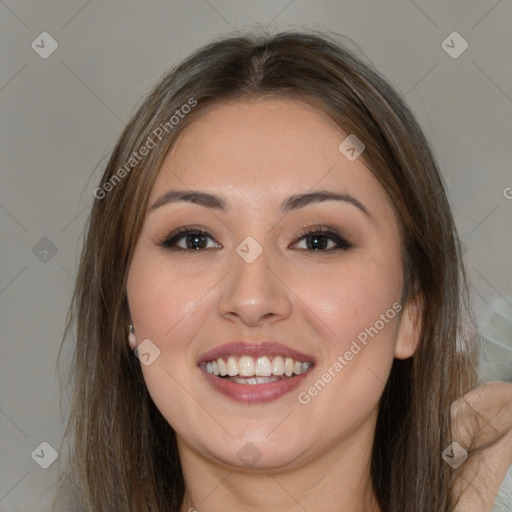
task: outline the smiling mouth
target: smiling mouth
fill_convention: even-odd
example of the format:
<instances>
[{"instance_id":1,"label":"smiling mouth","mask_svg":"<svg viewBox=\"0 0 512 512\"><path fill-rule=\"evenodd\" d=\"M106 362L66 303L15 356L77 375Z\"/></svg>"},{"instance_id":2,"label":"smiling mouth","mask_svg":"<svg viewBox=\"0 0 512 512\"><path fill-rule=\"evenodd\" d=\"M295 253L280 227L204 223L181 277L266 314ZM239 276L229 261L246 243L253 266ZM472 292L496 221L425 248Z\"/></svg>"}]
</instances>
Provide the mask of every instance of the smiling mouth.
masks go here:
<instances>
[{"instance_id":1,"label":"smiling mouth","mask_svg":"<svg viewBox=\"0 0 512 512\"><path fill-rule=\"evenodd\" d=\"M275 356L263 356L259 357L245 356L228 356L207 361L200 366L210 375L238 384L252 385L259 384L265 384L287 379L291 379L308 371L313 365L313 361L300 361L289 357Z\"/></svg>"}]
</instances>

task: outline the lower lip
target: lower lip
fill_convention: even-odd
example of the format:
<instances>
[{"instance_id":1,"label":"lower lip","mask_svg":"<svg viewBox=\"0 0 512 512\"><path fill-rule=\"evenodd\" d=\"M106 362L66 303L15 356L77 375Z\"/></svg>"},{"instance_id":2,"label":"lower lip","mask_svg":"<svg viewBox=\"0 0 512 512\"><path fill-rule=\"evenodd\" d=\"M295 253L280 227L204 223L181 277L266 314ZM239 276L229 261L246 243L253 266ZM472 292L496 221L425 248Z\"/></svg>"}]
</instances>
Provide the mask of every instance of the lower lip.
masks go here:
<instances>
[{"instance_id":1,"label":"lower lip","mask_svg":"<svg viewBox=\"0 0 512 512\"><path fill-rule=\"evenodd\" d=\"M262 384L238 384L228 380L217 377L201 369L207 380L214 388L218 392L239 403L253 404L270 402L278 399L297 388L300 384L309 374L309 370L302 374L289 378L273 382Z\"/></svg>"}]
</instances>

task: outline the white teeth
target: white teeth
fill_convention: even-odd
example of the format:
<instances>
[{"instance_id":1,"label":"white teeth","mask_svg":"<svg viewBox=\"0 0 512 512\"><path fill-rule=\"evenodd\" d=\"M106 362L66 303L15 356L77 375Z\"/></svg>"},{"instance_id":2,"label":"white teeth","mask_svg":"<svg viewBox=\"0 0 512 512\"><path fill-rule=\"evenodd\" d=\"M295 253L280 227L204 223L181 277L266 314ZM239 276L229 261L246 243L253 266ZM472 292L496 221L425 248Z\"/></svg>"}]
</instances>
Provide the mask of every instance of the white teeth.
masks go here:
<instances>
[{"instance_id":1,"label":"white teeth","mask_svg":"<svg viewBox=\"0 0 512 512\"><path fill-rule=\"evenodd\" d=\"M302 362L301 365L301 369L300 373L304 373L305 372L312 366L312 362Z\"/></svg>"},{"instance_id":2,"label":"white teeth","mask_svg":"<svg viewBox=\"0 0 512 512\"><path fill-rule=\"evenodd\" d=\"M264 384L272 382L279 380L278 377L274 376L269 376L267 377L257 377L247 378L233 377L229 380L238 384L254 385L255 384Z\"/></svg>"},{"instance_id":3,"label":"white teeth","mask_svg":"<svg viewBox=\"0 0 512 512\"><path fill-rule=\"evenodd\" d=\"M222 358L219 358L217 361L219 369L220 375L222 376L226 376L227 374L227 368L226 364Z\"/></svg>"},{"instance_id":4,"label":"white teeth","mask_svg":"<svg viewBox=\"0 0 512 512\"><path fill-rule=\"evenodd\" d=\"M254 359L248 356L244 356L240 358L238 364L239 370L238 372L240 376L249 377L255 376L254 375L255 370Z\"/></svg>"},{"instance_id":5,"label":"white teeth","mask_svg":"<svg viewBox=\"0 0 512 512\"><path fill-rule=\"evenodd\" d=\"M270 360L266 357L261 357L257 359L256 370L256 374L257 376L266 377L272 375L272 366Z\"/></svg>"},{"instance_id":6,"label":"white teeth","mask_svg":"<svg viewBox=\"0 0 512 512\"><path fill-rule=\"evenodd\" d=\"M253 378L242 379L244 378L235 378L231 380L239 384L244 384L253 385L257 383L256 378L252 377Z\"/></svg>"},{"instance_id":7,"label":"white teeth","mask_svg":"<svg viewBox=\"0 0 512 512\"><path fill-rule=\"evenodd\" d=\"M284 361L282 357L278 356L273 359L272 364L272 373L279 376L283 375L285 371Z\"/></svg>"},{"instance_id":8,"label":"white teeth","mask_svg":"<svg viewBox=\"0 0 512 512\"><path fill-rule=\"evenodd\" d=\"M285 373L288 377L292 376L294 368L294 360L290 358L286 358L285 361Z\"/></svg>"},{"instance_id":9,"label":"white teeth","mask_svg":"<svg viewBox=\"0 0 512 512\"><path fill-rule=\"evenodd\" d=\"M234 358L235 357L229 357L227 363L227 374L230 376L234 376L238 375L238 364Z\"/></svg>"},{"instance_id":10,"label":"white teeth","mask_svg":"<svg viewBox=\"0 0 512 512\"><path fill-rule=\"evenodd\" d=\"M279 380L279 379L274 376L270 376L266 377L256 377L256 383L261 384L272 382Z\"/></svg>"},{"instance_id":11,"label":"white teeth","mask_svg":"<svg viewBox=\"0 0 512 512\"><path fill-rule=\"evenodd\" d=\"M230 356L226 359L222 358L206 362L205 367L206 372L216 376L229 377L233 377L232 381L238 381L233 378L239 376L244 383L260 383L273 382L268 380L269 377L280 377L284 375L290 377L304 373L312 366L312 362L295 361L293 358L277 356L274 357L264 356L256 358L249 356L242 356L238 358L234 356ZM263 379L264 382L258 382L258 379Z\"/></svg>"}]
</instances>

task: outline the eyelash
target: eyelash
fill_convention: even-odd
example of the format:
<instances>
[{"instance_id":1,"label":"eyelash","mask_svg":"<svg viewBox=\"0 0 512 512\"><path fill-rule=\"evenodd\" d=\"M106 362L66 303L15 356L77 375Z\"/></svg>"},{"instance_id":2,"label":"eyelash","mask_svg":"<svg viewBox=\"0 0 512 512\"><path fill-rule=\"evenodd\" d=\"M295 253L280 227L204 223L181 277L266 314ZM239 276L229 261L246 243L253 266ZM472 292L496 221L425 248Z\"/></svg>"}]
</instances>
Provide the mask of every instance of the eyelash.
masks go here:
<instances>
[{"instance_id":1,"label":"eyelash","mask_svg":"<svg viewBox=\"0 0 512 512\"><path fill-rule=\"evenodd\" d=\"M328 249L300 249L310 252L322 252L327 253L339 250L347 250L352 247L351 243L334 231L320 227L309 229L301 229L298 237L293 243L294 245L306 238L311 237L323 237L335 242L338 246ZM176 243L187 235L192 234L199 235L203 235L215 241L208 232L200 228L186 227L177 230L162 241L157 244L168 250L185 252L198 251L203 251L208 249L197 249L177 247Z\"/></svg>"}]
</instances>

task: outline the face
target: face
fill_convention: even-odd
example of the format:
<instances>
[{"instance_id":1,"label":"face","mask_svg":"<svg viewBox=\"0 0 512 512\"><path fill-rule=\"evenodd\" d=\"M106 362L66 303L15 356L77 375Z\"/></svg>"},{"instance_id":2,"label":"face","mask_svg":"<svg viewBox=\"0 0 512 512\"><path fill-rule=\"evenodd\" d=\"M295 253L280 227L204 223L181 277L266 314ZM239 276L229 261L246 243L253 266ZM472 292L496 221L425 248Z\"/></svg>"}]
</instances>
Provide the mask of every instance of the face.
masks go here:
<instances>
[{"instance_id":1,"label":"face","mask_svg":"<svg viewBox=\"0 0 512 512\"><path fill-rule=\"evenodd\" d=\"M394 357L409 357L414 350L413 319L406 307L399 314L403 274L399 225L387 194L359 157L352 162L337 148L347 136L321 112L303 102L283 99L261 99L221 104L209 108L185 129L168 155L152 189L145 218L128 275L127 294L137 342L145 340L139 351L145 382L157 407L176 432L180 450L191 449L206 459L232 467L242 467L257 460L259 468L294 467L345 444L374 423L378 405Z\"/></svg>"}]
</instances>

